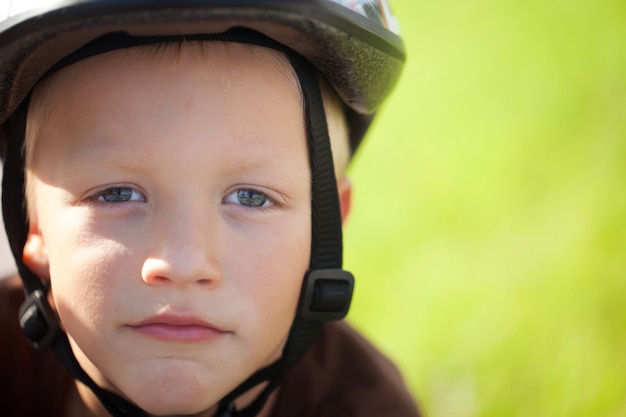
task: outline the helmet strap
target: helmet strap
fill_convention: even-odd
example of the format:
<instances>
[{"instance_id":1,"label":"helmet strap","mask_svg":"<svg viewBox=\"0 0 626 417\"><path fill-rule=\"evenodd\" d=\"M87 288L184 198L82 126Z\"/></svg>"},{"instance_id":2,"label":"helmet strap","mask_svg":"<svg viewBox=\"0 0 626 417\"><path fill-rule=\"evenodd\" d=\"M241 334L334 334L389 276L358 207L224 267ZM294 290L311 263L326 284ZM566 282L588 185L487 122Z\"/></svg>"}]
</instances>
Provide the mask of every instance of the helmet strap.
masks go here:
<instances>
[{"instance_id":1,"label":"helmet strap","mask_svg":"<svg viewBox=\"0 0 626 417\"><path fill-rule=\"evenodd\" d=\"M6 157L3 168L2 203L5 229L10 242L10 247L17 266L18 272L22 280L26 295L26 299L19 311L19 318L20 324L30 344L37 350L43 350L52 345L59 333L58 321L47 300L48 285L43 283L22 261L22 254L29 230L29 224L24 197L24 190L25 178L23 158L23 144L25 135L26 117L30 96L22 102L11 121L11 135L9 139Z\"/></svg>"}]
</instances>

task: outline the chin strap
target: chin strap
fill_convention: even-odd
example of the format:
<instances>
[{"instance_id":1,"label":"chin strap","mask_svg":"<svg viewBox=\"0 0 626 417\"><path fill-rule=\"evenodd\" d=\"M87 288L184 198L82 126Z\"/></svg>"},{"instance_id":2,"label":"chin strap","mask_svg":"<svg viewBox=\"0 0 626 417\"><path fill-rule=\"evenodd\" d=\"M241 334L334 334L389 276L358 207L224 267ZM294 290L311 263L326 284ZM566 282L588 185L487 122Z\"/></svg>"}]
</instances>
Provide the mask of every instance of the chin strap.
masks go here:
<instances>
[{"instance_id":1,"label":"chin strap","mask_svg":"<svg viewBox=\"0 0 626 417\"><path fill-rule=\"evenodd\" d=\"M271 394L279 385L286 373L300 358L312 343L325 321L342 319L347 313L353 292L354 280L350 273L342 270L342 241L341 220L334 168L326 118L319 85L313 66L290 49L257 32L246 29L237 28L221 34L184 36L134 37L121 33L107 35L92 42L56 65L50 73L87 57L111 50L154 43L187 40L216 40L254 44L278 50L285 53L293 66L301 86L305 108L312 186L312 235L309 271L304 278L297 313L281 358L273 364L256 372L219 402L217 417L252 417L258 414ZM50 347L73 376L91 389L111 415L117 417L147 417L145 412L121 397L99 387L80 366L73 353L66 335L59 328L57 318L47 302L47 287L22 263L22 253L28 232L28 222L23 201L24 190L23 145L28 98L16 113L4 168L3 191L3 213L12 251L24 284L27 298L20 310L20 323L32 346L40 350ZM261 384L266 384L254 401L242 410L237 410L233 403L238 397Z\"/></svg>"}]
</instances>

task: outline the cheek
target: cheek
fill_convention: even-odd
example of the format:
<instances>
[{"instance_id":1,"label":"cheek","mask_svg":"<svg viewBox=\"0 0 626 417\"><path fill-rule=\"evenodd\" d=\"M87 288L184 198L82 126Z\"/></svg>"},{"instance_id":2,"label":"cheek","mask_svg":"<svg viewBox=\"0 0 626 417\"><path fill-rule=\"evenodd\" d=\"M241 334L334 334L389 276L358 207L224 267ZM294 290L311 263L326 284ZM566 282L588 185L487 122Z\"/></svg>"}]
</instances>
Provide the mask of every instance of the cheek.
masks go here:
<instances>
[{"instance_id":1,"label":"cheek","mask_svg":"<svg viewBox=\"0 0 626 417\"><path fill-rule=\"evenodd\" d=\"M118 306L128 292L124 290L125 283L120 277L129 276L132 268L128 249L116 241L99 238L75 217L71 225L60 220L48 236L48 248L50 271L51 293L60 318L65 328L79 328L81 333L93 333L101 329L108 311L117 311Z\"/></svg>"},{"instance_id":2,"label":"cheek","mask_svg":"<svg viewBox=\"0 0 626 417\"><path fill-rule=\"evenodd\" d=\"M276 324L277 332L285 332L291 324L296 309L303 278L309 266L310 250L310 224L308 210L304 210L296 220L282 223L270 233L266 233L257 241L248 241L244 244L241 240L233 240L233 247L230 251L239 255L230 265L231 271L225 271L225 280L228 281L227 275L237 282L237 291L246 305L255 310L253 316L258 326L266 326L269 320Z\"/></svg>"}]
</instances>

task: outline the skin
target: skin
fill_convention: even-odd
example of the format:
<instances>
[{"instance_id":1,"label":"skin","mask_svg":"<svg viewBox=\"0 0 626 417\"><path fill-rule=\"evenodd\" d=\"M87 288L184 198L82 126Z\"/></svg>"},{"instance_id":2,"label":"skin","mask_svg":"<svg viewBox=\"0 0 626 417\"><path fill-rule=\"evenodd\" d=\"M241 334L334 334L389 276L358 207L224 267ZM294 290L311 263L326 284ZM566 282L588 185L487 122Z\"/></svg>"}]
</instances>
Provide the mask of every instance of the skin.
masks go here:
<instances>
[{"instance_id":1,"label":"skin","mask_svg":"<svg viewBox=\"0 0 626 417\"><path fill-rule=\"evenodd\" d=\"M301 98L288 63L274 51L239 45L206 44L199 48L191 44L149 55L117 51L89 58L60 71L59 76L71 81L41 94L55 107L39 120L39 136L28 169L30 228L23 256L25 264L51 285L51 300L80 364L99 385L125 397L153 415L213 415L217 401L250 375L279 358L295 313L302 278L308 266L310 246L310 181ZM108 416L89 390L79 384L70 405L76 415ZM350 196L350 183L343 177L339 182L342 215L347 216ZM184 323L154 324L163 318ZM202 326L188 327L188 321L201 321ZM243 397L240 406L250 399Z\"/></svg>"}]
</instances>

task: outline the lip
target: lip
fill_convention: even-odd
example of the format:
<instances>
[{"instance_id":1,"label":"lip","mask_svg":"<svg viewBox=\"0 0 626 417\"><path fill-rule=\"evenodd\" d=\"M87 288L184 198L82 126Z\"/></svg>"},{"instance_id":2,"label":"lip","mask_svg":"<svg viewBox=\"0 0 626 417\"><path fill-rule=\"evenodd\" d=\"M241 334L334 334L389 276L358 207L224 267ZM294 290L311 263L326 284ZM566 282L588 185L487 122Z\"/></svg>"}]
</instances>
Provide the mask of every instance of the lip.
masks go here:
<instances>
[{"instance_id":1,"label":"lip","mask_svg":"<svg viewBox=\"0 0 626 417\"><path fill-rule=\"evenodd\" d=\"M188 343L195 343L213 340L231 333L196 316L190 315L164 314L160 314L126 326L140 335L164 341Z\"/></svg>"}]
</instances>

